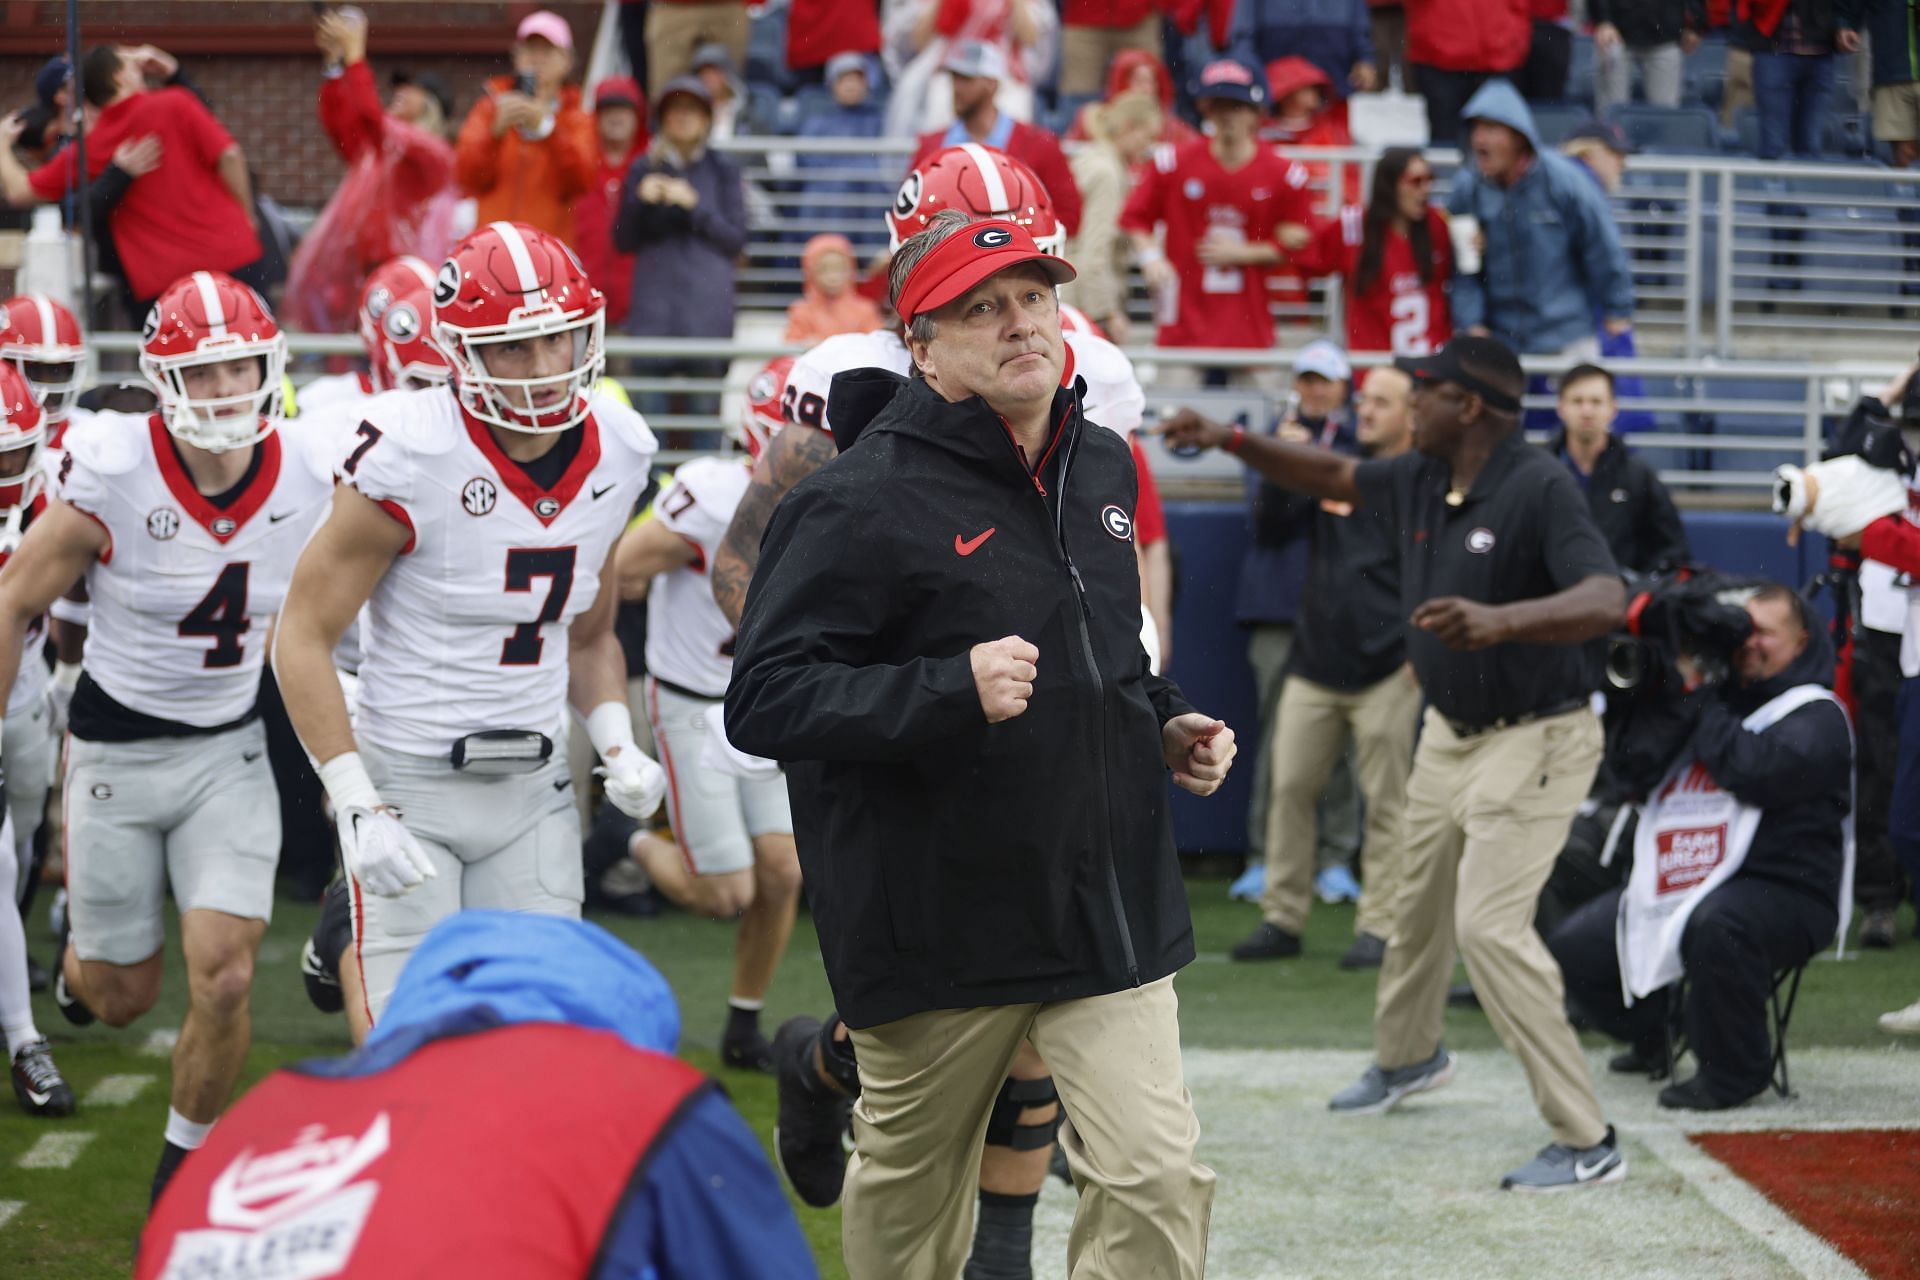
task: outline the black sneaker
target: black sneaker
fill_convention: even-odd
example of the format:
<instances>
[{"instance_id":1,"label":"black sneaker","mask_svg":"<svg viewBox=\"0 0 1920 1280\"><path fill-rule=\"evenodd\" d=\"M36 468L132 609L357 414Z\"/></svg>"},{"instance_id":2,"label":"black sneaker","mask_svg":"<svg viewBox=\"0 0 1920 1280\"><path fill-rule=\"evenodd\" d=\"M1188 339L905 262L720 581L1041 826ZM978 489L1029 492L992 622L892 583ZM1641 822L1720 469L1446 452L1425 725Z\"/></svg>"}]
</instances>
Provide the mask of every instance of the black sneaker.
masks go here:
<instances>
[{"instance_id":1,"label":"black sneaker","mask_svg":"<svg viewBox=\"0 0 1920 1280\"><path fill-rule=\"evenodd\" d=\"M322 1013L337 1014L344 1009L344 994L340 983L339 966L347 946L351 944L352 934L350 889L344 878L331 884L322 899L320 913L313 931L303 946L300 961L301 974L309 1002Z\"/></svg>"},{"instance_id":2,"label":"black sneaker","mask_svg":"<svg viewBox=\"0 0 1920 1280\"><path fill-rule=\"evenodd\" d=\"M1616 1074L1643 1075L1652 1080L1665 1079L1669 1070L1664 1052L1646 1050L1636 1046L1612 1056L1608 1064L1609 1071Z\"/></svg>"},{"instance_id":3,"label":"black sneaker","mask_svg":"<svg viewBox=\"0 0 1920 1280\"><path fill-rule=\"evenodd\" d=\"M1300 955L1302 951L1301 938L1264 920L1251 934L1231 949L1230 956L1234 961L1243 961L1288 958Z\"/></svg>"},{"instance_id":4,"label":"black sneaker","mask_svg":"<svg viewBox=\"0 0 1920 1280\"><path fill-rule=\"evenodd\" d=\"M1339 968L1347 970L1374 969L1382 966L1387 945L1385 939L1369 933L1360 932L1339 962Z\"/></svg>"},{"instance_id":5,"label":"black sneaker","mask_svg":"<svg viewBox=\"0 0 1920 1280\"><path fill-rule=\"evenodd\" d=\"M12 1058L11 1076L14 1092L23 1109L30 1115L57 1117L71 1115L75 1106L74 1094L55 1064L46 1039L40 1038L22 1045Z\"/></svg>"},{"instance_id":6,"label":"black sneaker","mask_svg":"<svg viewBox=\"0 0 1920 1280\"><path fill-rule=\"evenodd\" d=\"M777 1074L774 1048L756 1026L749 1034L723 1036L721 1055L723 1063L730 1068L767 1074Z\"/></svg>"},{"instance_id":7,"label":"black sneaker","mask_svg":"<svg viewBox=\"0 0 1920 1280\"><path fill-rule=\"evenodd\" d=\"M797 1016L780 1025L772 1047L778 1082L778 1107L774 1138L776 1161L798 1198L814 1208L827 1208L839 1201L844 1181L847 1151L843 1141L852 1108L852 1098L836 1091L819 1078L814 1056L821 1024L811 1017Z\"/></svg>"},{"instance_id":8,"label":"black sneaker","mask_svg":"<svg viewBox=\"0 0 1920 1280\"><path fill-rule=\"evenodd\" d=\"M1863 949L1890 949L1896 944L1898 931L1895 911L1889 907L1866 911L1857 941Z\"/></svg>"},{"instance_id":9,"label":"black sneaker","mask_svg":"<svg viewBox=\"0 0 1920 1280\"><path fill-rule=\"evenodd\" d=\"M1471 982L1465 982L1450 986L1447 997L1448 1007L1480 1009L1480 1001Z\"/></svg>"},{"instance_id":10,"label":"black sneaker","mask_svg":"<svg viewBox=\"0 0 1920 1280\"><path fill-rule=\"evenodd\" d=\"M1685 1081L1670 1085L1659 1092L1658 1103L1662 1108L1697 1111L1714 1111L1731 1109L1743 1105L1765 1091L1765 1086L1745 1096L1729 1096L1713 1089L1700 1073Z\"/></svg>"}]
</instances>

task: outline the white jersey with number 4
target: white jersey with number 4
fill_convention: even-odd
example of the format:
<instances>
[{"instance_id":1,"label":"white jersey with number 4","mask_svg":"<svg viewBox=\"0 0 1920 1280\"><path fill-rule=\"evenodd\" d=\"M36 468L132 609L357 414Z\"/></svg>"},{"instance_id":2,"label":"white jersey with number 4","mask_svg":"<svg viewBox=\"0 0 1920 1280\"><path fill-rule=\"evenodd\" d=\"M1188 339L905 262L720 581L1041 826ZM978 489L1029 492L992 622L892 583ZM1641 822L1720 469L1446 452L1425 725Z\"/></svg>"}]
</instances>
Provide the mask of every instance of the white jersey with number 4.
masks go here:
<instances>
[{"instance_id":1,"label":"white jersey with number 4","mask_svg":"<svg viewBox=\"0 0 1920 1280\"><path fill-rule=\"evenodd\" d=\"M881 368L905 377L912 365L901 335L891 329L829 337L797 358L789 373L782 403L782 417L789 422L831 432L826 405L834 375L861 368ZM1087 419L1128 437L1141 423L1146 401L1130 360L1118 347L1088 330L1064 329L1069 377L1082 377L1088 386L1081 406Z\"/></svg>"},{"instance_id":2,"label":"white jersey with number 4","mask_svg":"<svg viewBox=\"0 0 1920 1280\"><path fill-rule=\"evenodd\" d=\"M456 740L478 731L519 729L555 734L566 715L570 623L596 600L605 561L646 483L657 443L639 414L606 398L597 398L579 431L578 451L551 489L544 488L502 452L488 427L466 416L449 389L387 392L362 405L354 438L339 464L340 478L386 510L412 535L376 588L363 615L366 655L360 668L356 734L369 743L398 752L445 758Z\"/></svg>"},{"instance_id":3,"label":"white jersey with number 4","mask_svg":"<svg viewBox=\"0 0 1920 1280\"><path fill-rule=\"evenodd\" d=\"M221 509L196 490L159 416L100 413L81 430L69 431L59 469L57 495L104 527L110 544L86 574L93 618L84 647L84 669L106 694L132 711L198 727L212 727L243 718L256 703L270 622L281 606L295 561L332 493L331 451L325 437L276 431L258 444L259 469L238 497Z\"/></svg>"},{"instance_id":4,"label":"white jersey with number 4","mask_svg":"<svg viewBox=\"0 0 1920 1280\"><path fill-rule=\"evenodd\" d=\"M708 573L733 515L748 486L751 465L745 457L699 457L677 469L670 485L655 498L652 517L688 542L697 554L692 564L657 576L650 590L645 664L650 673L691 693L717 699L725 696L731 673L734 630L714 599Z\"/></svg>"}]
</instances>

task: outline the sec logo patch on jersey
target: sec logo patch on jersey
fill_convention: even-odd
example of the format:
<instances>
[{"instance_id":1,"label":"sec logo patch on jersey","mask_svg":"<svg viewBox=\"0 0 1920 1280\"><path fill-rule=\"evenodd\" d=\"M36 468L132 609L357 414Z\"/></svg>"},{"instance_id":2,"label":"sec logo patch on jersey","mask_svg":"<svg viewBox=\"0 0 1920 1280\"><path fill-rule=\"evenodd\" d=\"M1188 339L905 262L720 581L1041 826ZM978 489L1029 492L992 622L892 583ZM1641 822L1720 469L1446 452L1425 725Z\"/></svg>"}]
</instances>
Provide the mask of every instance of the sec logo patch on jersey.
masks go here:
<instances>
[{"instance_id":1,"label":"sec logo patch on jersey","mask_svg":"<svg viewBox=\"0 0 1920 1280\"><path fill-rule=\"evenodd\" d=\"M491 481L483 477L474 477L463 487L461 497L462 507L469 515L477 517L486 515L494 509L498 498L497 486Z\"/></svg>"},{"instance_id":2,"label":"sec logo patch on jersey","mask_svg":"<svg viewBox=\"0 0 1920 1280\"><path fill-rule=\"evenodd\" d=\"M150 537L161 541L170 540L177 535L180 525L180 514L171 507L161 507L149 512L146 521L146 527Z\"/></svg>"}]
</instances>

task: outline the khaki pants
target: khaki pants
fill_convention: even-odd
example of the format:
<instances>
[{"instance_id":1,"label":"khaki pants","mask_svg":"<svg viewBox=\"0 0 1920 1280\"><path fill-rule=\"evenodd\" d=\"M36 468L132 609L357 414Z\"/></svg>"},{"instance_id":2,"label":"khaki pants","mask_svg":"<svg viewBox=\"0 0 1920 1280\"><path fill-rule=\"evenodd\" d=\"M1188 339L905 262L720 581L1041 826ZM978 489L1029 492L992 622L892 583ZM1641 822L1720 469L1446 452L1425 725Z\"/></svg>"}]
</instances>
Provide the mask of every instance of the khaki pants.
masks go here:
<instances>
[{"instance_id":1,"label":"khaki pants","mask_svg":"<svg viewBox=\"0 0 1920 1280\"><path fill-rule=\"evenodd\" d=\"M1379 980L1375 1020L1377 1063L1390 1070L1430 1058L1441 1041L1444 1011L1457 943L1482 1006L1503 1043L1522 1062L1538 1108L1559 1142L1578 1147L1595 1145L1606 1129L1586 1063L1565 1013L1562 974L1533 926L1536 902L1597 770L1602 748L1601 725L1589 709L1461 739L1434 710L1427 710L1408 790L1404 824L1404 878L1394 910L1395 924Z\"/></svg>"},{"instance_id":2,"label":"khaki pants","mask_svg":"<svg viewBox=\"0 0 1920 1280\"><path fill-rule=\"evenodd\" d=\"M991 1108L1023 1039L1030 1039L1050 1068L1066 1117L1058 1136L1081 1196L1067 1247L1071 1280L1195 1280L1203 1275L1215 1174L1196 1160L1199 1127L1182 1073L1176 998L1171 976L1138 989L1058 1003L931 1011L853 1033L862 1091L853 1113L855 1149L846 1173L842 1248L850 1280L956 1280L968 1258L983 1142Z\"/></svg>"},{"instance_id":3,"label":"khaki pants","mask_svg":"<svg viewBox=\"0 0 1920 1280\"><path fill-rule=\"evenodd\" d=\"M1736 112L1755 105L1752 76L1752 54L1748 50L1733 48L1728 51L1724 76L1722 102L1720 108L1720 121L1722 129L1733 129Z\"/></svg>"},{"instance_id":4,"label":"khaki pants","mask_svg":"<svg viewBox=\"0 0 1920 1280\"><path fill-rule=\"evenodd\" d=\"M702 44L714 42L727 46L737 73L744 74L750 24L746 5L738 0L682 3L671 0L655 0L646 7L645 32L647 47L648 94L657 96L671 78L687 74L695 51Z\"/></svg>"},{"instance_id":5,"label":"khaki pants","mask_svg":"<svg viewBox=\"0 0 1920 1280\"><path fill-rule=\"evenodd\" d=\"M1267 858L1274 740L1280 723L1280 700L1295 628L1290 623L1259 623L1249 626L1248 661L1254 673L1259 717L1256 751L1252 763L1256 783L1249 798L1247 835L1249 862ZM1317 796L1317 838L1314 872L1333 865L1351 865L1361 850L1361 800L1347 756L1341 754Z\"/></svg>"},{"instance_id":6,"label":"khaki pants","mask_svg":"<svg viewBox=\"0 0 1920 1280\"><path fill-rule=\"evenodd\" d=\"M1062 61L1058 87L1061 94L1079 96L1099 94L1104 91L1109 66L1119 52L1135 48L1160 56L1162 32L1161 19L1157 11L1132 27L1116 28L1065 25L1062 34Z\"/></svg>"},{"instance_id":7,"label":"khaki pants","mask_svg":"<svg viewBox=\"0 0 1920 1280\"><path fill-rule=\"evenodd\" d=\"M1301 934L1311 905L1317 840L1314 808L1331 774L1352 741L1366 812L1362 893L1356 917L1356 932L1391 937L1395 897L1404 867L1401 824L1420 701L1420 689L1406 670L1397 670L1385 679L1356 692L1340 692L1293 675L1286 678L1280 698L1276 733L1272 743L1272 784L1265 839L1266 875L1262 906L1265 920L1292 934Z\"/></svg>"}]
</instances>

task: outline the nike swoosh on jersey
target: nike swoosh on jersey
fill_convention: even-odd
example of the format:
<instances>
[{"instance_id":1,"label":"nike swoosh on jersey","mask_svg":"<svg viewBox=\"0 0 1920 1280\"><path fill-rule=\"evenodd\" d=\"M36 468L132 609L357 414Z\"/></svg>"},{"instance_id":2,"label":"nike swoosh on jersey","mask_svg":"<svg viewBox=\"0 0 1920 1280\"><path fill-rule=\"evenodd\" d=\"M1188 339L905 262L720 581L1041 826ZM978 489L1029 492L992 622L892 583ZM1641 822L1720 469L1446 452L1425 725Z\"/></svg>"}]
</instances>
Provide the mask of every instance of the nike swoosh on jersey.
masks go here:
<instances>
[{"instance_id":1,"label":"nike swoosh on jersey","mask_svg":"<svg viewBox=\"0 0 1920 1280\"><path fill-rule=\"evenodd\" d=\"M242 755L243 762L251 763L261 758L262 752L243 752Z\"/></svg>"},{"instance_id":2,"label":"nike swoosh on jersey","mask_svg":"<svg viewBox=\"0 0 1920 1280\"><path fill-rule=\"evenodd\" d=\"M592 490L591 498L596 501L617 486L611 483L603 487Z\"/></svg>"},{"instance_id":3,"label":"nike swoosh on jersey","mask_svg":"<svg viewBox=\"0 0 1920 1280\"><path fill-rule=\"evenodd\" d=\"M297 513L291 512L285 512L287 513L269 514L269 524L276 524L290 517Z\"/></svg>"},{"instance_id":4,"label":"nike swoosh on jersey","mask_svg":"<svg viewBox=\"0 0 1920 1280\"><path fill-rule=\"evenodd\" d=\"M993 527L971 539L963 539L960 534L955 534L954 547L957 554L963 557L970 556L976 550L997 531L997 527Z\"/></svg>"}]
</instances>

